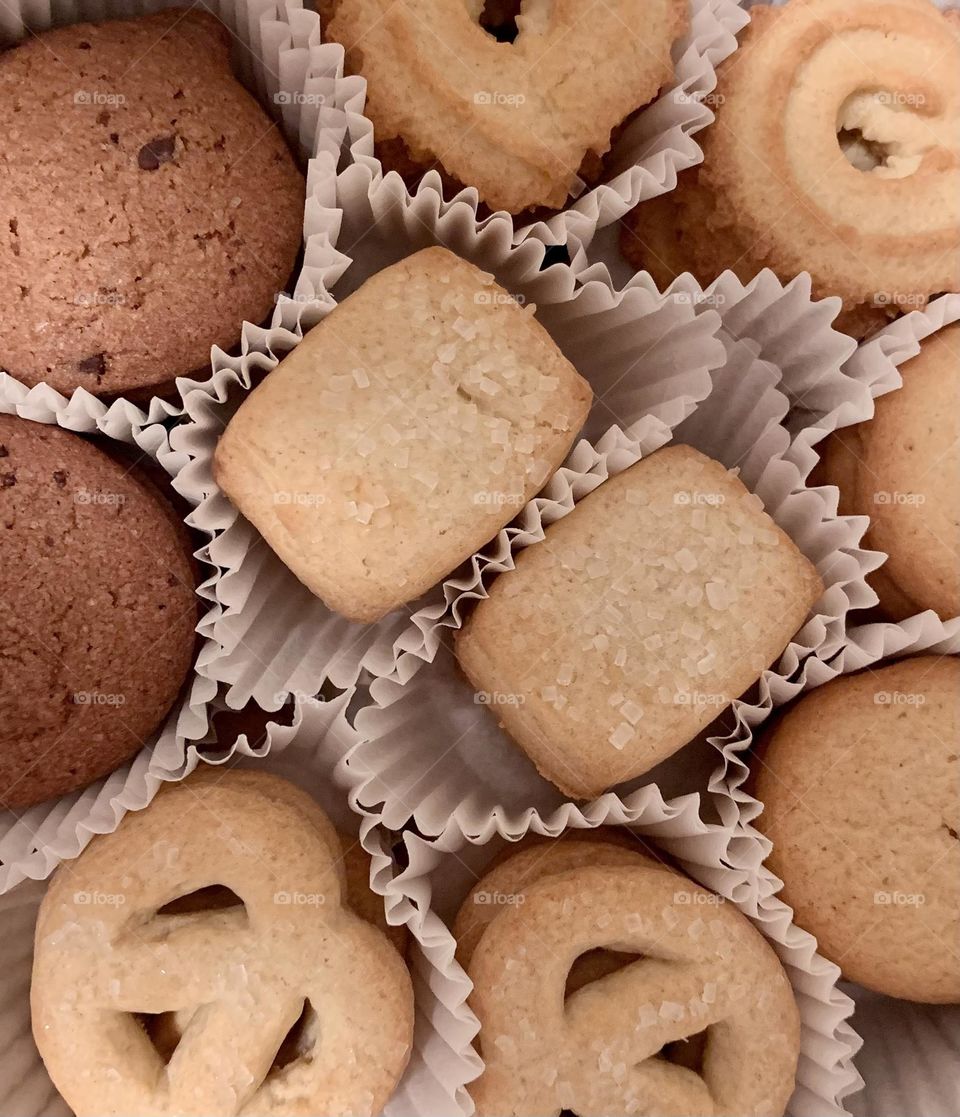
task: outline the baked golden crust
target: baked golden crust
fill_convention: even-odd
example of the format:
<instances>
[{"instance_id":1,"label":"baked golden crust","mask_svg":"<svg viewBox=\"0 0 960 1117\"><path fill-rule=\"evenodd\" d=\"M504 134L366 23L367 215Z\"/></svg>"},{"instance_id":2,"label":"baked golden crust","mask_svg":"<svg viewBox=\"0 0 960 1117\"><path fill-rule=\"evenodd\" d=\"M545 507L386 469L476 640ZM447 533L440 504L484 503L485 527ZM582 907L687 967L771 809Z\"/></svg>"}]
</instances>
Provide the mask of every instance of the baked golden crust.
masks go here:
<instances>
[{"instance_id":1,"label":"baked golden crust","mask_svg":"<svg viewBox=\"0 0 960 1117\"><path fill-rule=\"evenodd\" d=\"M589 152L600 156L609 149L611 131L634 110L651 100L673 73L671 46L690 24L687 0L623 0L615 5L584 5L578 0L557 0L552 5L526 0L516 21L519 32L512 43L499 42L480 25L483 3L443 0L414 4L404 0L341 0L329 6L328 37L345 46L348 67L368 79L367 111L379 142L403 140L409 160L424 167L439 163L457 180L476 187L488 206L516 212L538 205L561 207L577 183L577 173Z\"/></svg>"},{"instance_id":2,"label":"baked golden crust","mask_svg":"<svg viewBox=\"0 0 960 1117\"><path fill-rule=\"evenodd\" d=\"M833 433L823 449L820 483L837 485L840 492L839 512L843 515L867 515L871 521L863 545L889 554L888 560L870 579L884 610L897 621L931 608L945 620L960 615L960 490L956 484L960 469L960 325L952 325L923 343L920 354L903 365L903 387L878 399L873 419Z\"/></svg>"},{"instance_id":3,"label":"baked golden crust","mask_svg":"<svg viewBox=\"0 0 960 1117\"><path fill-rule=\"evenodd\" d=\"M834 294L843 298L844 326L860 335L900 311L921 306L930 294L960 288L960 50L958 24L925 0L814 0L804 4L754 8L739 51L718 67L717 122L703 134L704 164L683 176L672 195L640 205L629 220L621 242L626 256L664 285L685 270L707 284L728 268L745 281L767 266L785 279L809 270L816 297Z\"/></svg>"}]
</instances>

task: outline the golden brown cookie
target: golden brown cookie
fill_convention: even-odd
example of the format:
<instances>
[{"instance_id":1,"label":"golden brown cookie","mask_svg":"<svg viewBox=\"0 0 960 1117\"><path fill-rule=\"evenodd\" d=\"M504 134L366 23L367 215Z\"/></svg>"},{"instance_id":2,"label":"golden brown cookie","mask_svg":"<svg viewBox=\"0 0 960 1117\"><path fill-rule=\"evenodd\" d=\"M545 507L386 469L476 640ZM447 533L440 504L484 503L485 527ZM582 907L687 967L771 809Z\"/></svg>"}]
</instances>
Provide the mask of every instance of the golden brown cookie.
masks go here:
<instances>
[{"instance_id":1,"label":"golden brown cookie","mask_svg":"<svg viewBox=\"0 0 960 1117\"><path fill-rule=\"evenodd\" d=\"M31 996L34 1037L54 1084L78 1117L117 1113L164 1117L187 1113L305 1117L321 1113L378 1114L403 1072L412 1046L413 996L407 969L384 935L343 906L338 835L314 801L287 781L258 772L206 770L162 791L145 811L128 814L114 834L95 838L79 858L56 872L38 916ZM170 902L216 885L230 889L237 903L170 912ZM185 1013L187 1024L172 1053L150 1040L158 1016Z\"/></svg>"},{"instance_id":2,"label":"golden brown cookie","mask_svg":"<svg viewBox=\"0 0 960 1117\"><path fill-rule=\"evenodd\" d=\"M592 392L540 323L485 272L437 246L419 252L375 274L317 325L244 402L219 441L214 464L215 477L226 495L256 527L289 569L330 607L355 621L372 621L426 591L477 550L512 519L562 461L588 413Z\"/></svg>"},{"instance_id":3,"label":"golden brown cookie","mask_svg":"<svg viewBox=\"0 0 960 1117\"><path fill-rule=\"evenodd\" d=\"M488 707L543 774L570 797L589 798L645 772L690 741L761 675L788 643L823 590L816 570L734 474L690 447L679 445L660 450L598 487L562 519L546 527L546 538L520 552L514 570L500 574L456 636L458 662Z\"/></svg>"},{"instance_id":4,"label":"golden brown cookie","mask_svg":"<svg viewBox=\"0 0 960 1117\"><path fill-rule=\"evenodd\" d=\"M80 436L49 425L3 414L0 418L0 555L4 572L3 608L0 612L0 644L4 649L0 730L0 802L6 808L27 806L73 790L115 769L144 745L169 712L189 671L194 647L197 606L190 538L174 510L152 482Z\"/></svg>"},{"instance_id":5,"label":"golden brown cookie","mask_svg":"<svg viewBox=\"0 0 960 1117\"><path fill-rule=\"evenodd\" d=\"M793 908L797 924L816 935L822 953L841 967L845 977L888 995L924 1002L960 1003L960 662L956 658L923 656L834 680L801 698L772 731L758 757L755 792L765 809L757 824L774 844L768 866L784 881L783 900Z\"/></svg>"},{"instance_id":6,"label":"golden brown cookie","mask_svg":"<svg viewBox=\"0 0 960 1117\"><path fill-rule=\"evenodd\" d=\"M348 67L368 80L366 113L373 122L376 140L405 167L428 168L438 164L455 179L475 188L490 208L518 212L536 206L561 207L578 184L578 170L609 150L611 132L633 111L652 100L674 72L670 46L690 26L687 0L627 0L614 5L584 5L578 0L484 4L482 0L339 0L334 4L326 0L327 36L345 47Z\"/></svg>"},{"instance_id":7,"label":"golden brown cookie","mask_svg":"<svg viewBox=\"0 0 960 1117\"><path fill-rule=\"evenodd\" d=\"M649 270L662 288L686 270L706 286L729 267L746 283L767 266L785 281L808 270L816 297L839 295L843 301L841 327L859 336L899 312L918 308L933 293L960 288L960 121L960 22L925 0L812 0L772 7L754 6L739 50L719 66L715 101L717 120L703 135L704 163L681 175L676 191L640 205L623 225L622 248L633 265Z\"/></svg>"},{"instance_id":8,"label":"golden brown cookie","mask_svg":"<svg viewBox=\"0 0 960 1117\"><path fill-rule=\"evenodd\" d=\"M134 20L72 25L35 35L0 56L0 179L3 183L4 214L0 236L0 365L29 385L46 382L65 394L80 386L96 394L146 393L208 364L211 346L234 347L244 318L258 324L270 314L293 269L302 238L304 183L277 127L231 73L229 32L206 11L171 9Z\"/></svg>"},{"instance_id":9,"label":"golden brown cookie","mask_svg":"<svg viewBox=\"0 0 960 1117\"><path fill-rule=\"evenodd\" d=\"M390 941L401 956L405 956L408 944L409 933L405 925L395 926L388 924L385 914L383 897L373 892L370 886L370 858L356 837L340 832L339 837L343 853L343 863L347 901L354 912L381 931Z\"/></svg>"},{"instance_id":10,"label":"golden brown cookie","mask_svg":"<svg viewBox=\"0 0 960 1117\"><path fill-rule=\"evenodd\" d=\"M884 610L897 621L931 608L945 620L960 615L960 367L960 324L943 329L922 343L921 353L902 366L903 387L876 400L873 419L833 433L824 444L819 481L839 486L841 515L867 515L871 520L863 546L888 553L888 561L869 578Z\"/></svg>"},{"instance_id":11,"label":"golden brown cookie","mask_svg":"<svg viewBox=\"0 0 960 1117\"><path fill-rule=\"evenodd\" d=\"M793 1090L799 1047L799 1016L787 977L770 947L742 914L679 874L624 850L625 864L596 863L545 875L524 887L523 902L505 905L485 929L469 960L468 972L474 986L469 1002L480 1020L479 1045L485 1072L469 1087L479 1117L527 1117L531 1114L586 1113L653 1113L683 1117L769 1117L781 1114ZM572 990L567 981L578 960L604 948L633 956L622 966ZM686 1041L701 1052L699 1060L673 1059L674 1049Z\"/></svg>"}]
</instances>

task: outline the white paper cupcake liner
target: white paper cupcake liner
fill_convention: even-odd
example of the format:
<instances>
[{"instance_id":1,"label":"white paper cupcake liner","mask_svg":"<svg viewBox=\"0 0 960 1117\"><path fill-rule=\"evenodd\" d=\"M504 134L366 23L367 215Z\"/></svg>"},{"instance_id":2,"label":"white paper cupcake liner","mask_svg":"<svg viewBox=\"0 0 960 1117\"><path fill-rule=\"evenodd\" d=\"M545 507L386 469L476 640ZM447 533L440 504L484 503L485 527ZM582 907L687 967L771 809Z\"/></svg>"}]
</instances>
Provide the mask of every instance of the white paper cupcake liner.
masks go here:
<instances>
[{"instance_id":1,"label":"white paper cupcake liner","mask_svg":"<svg viewBox=\"0 0 960 1117\"><path fill-rule=\"evenodd\" d=\"M617 169L612 178L587 191L561 212L533 223L500 211L485 220L502 225L517 244L533 235L547 245L566 245L572 258L590 243L597 229L618 221L640 202L674 189L679 172L702 161L703 153L694 136L714 120L708 97L716 85L715 67L737 49L736 35L750 20L744 10L732 0L691 0L691 28L673 47L674 81L626 127L611 153L610 164ZM371 192L379 190L384 181L393 180L392 187L409 199L410 195L397 172L385 173L374 153L373 125L366 119L365 126L354 132L349 156ZM443 196L443 187L437 172L427 172L413 194L428 190ZM468 185L455 196L476 211L479 204L477 191Z\"/></svg>"},{"instance_id":2,"label":"white paper cupcake liner","mask_svg":"<svg viewBox=\"0 0 960 1117\"><path fill-rule=\"evenodd\" d=\"M362 845L377 858L381 893L391 874L383 870L390 860L389 837L350 809L346 792L351 780L342 759L357 739L345 716L352 694L348 691L329 702L302 702L291 725L269 725L269 746L259 734L255 743L243 738L215 748L218 763L238 761L282 776L308 790L343 834L359 836ZM27 881L0 896L0 1113L5 1117L69 1117L70 1111L50 1081L32 1037L29 998L35 919L46 884ZM406 1075L412 1079L421 1073L416 1057ZM409 1111L396 1109L393 1101L385 1112L409 1115ZM226 708L218 701L213 707Z\"/></svg>"},{"instance_id":3,"label":"white paper cupcake liner","mask_svg":"<svg viewBox=\"0 0 960 1117\"><path fill-rule=\"evenodd\" d=\"M317 14L303 11L295 0L277 5L266 0L222 0L211 8L233 32L235 69L271 111L280 111L292 141L314 156L310 172L333 174L361 89L357 79L343 77L343 53L336 45L320 45ZM205 648L182 696L161 729L127 765L85 789L31 808L18 816L10 812L0 815L0 894L27 877L44 878L61 859L76 856L93 834L113 830L127 810L143 808L164 780L179 779L198 762L188 743L201 739L207 731L207 705L217 694L217 680L204 675ZM168 429L174 426L181 409L154 398L142 408L122 399L108 405L79 388L68 400L45 384L29 389L7 374L0 376L0 410L130 444L161 465L188 502L191 488L177 479L193 466L189 453L170 444ZM331 303L322 285L345 265L329 245L336 228L336 215L323 209L315 195L310 201L310 243L306 246L304 266L291 297L280 296L269 330L244 324L239 359L214 351L213 361L255 369L262 360L274 364L273 348L289 348ZM161 9L169 4L128 0L104 3L99 0L15 0L0 7L0 39L12 41L31 31L80 20L129 17ZM207 572L198 592L218 612L214 589L217 579Z\"/></svg>"},{"instance_id":4,"label":"white paper cupcake liner","mask_svg":"<svg viewBox=\"0 0 960 1117\"><path fill-rule=\"evenodd\" d=\"M701 821L695 795L667 802L653 794L625 815L616 805L597 805L590 818L566 819L554 826L533 815L522 831L554 837L569 825L580 830L625 823L674 857L692 878L736 904L773 944L790 978L801 1015L801 1052L795 1092L787 1111L793 1117L835 1117L845 1112L842 1100L861 1085L850 1060L860 1041L846 1022L853 1003L836 988L837 969L817 955L813 938L793 925L784 911L769 909L767 894L757 894L748 875L734 865L737 847L747 840L741 833ZM387 858L380 858L384 873L377 886L386 890L388 910L407 923L416 942L414 968L418 1002L418 1050L421 1055L416 1074L408 1074L390 1112L439 1117L471 1113L470 1084L482 1072L482 1062L473 1045L480 1025L467 1003L472 984L454 957L455 943L449 927L462 899L495 855L505 847L503 827L494 819L484 833L469 841L453 827L433 842L408 833L404 840L408 865L386 880Z\"/></svg>"}]
</instances>

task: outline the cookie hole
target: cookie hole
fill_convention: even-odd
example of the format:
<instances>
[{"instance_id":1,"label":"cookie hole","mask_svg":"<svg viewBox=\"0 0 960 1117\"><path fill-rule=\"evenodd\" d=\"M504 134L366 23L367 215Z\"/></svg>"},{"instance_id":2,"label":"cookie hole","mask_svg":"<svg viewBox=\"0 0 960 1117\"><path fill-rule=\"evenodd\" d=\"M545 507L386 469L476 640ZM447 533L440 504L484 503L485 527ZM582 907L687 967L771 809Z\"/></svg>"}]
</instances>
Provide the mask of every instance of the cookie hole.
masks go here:
<instances>
[{"instance_id":1,"label":"cookie hole","mask_svg":"<svg viewBox=\"0 0 960 1117\"><path fill-rule=\"evenodd\" d=\"M157 911L158 916L189 914L200 912L219 911L232 908L245 908L244 901L234 892L224 885L211 885L180 896L166 904Z\"/></svg>"},{"instance_id":2,"label":"cookie hole","mask_svg":"<svg viewBox=\"0 0 960 1117\"><path fill-rule=\"evenodd\" d=\"M709 1034L709 1028L682 1040L675 1041L667 1044L659 1051L659 1056L668 1062L687 1069L702 1077Z\"/></svg>"},{"instance_id":3,"label":"cookie hole","mask_svg":"<svg viewBox=\"0 0 960 1117\"><path fill-rule=\"evenodd\" d=\"M316 1012L308 999L305 998L300 1016L288 1032L281 1044L274 1059L267 1077L280 1073L286 1067L298 1059L309 1063L312 1059L318 1036L319 1022Z\"/></svg>"},{"instance_id":4,"label":"cookie hole","mask_svg":"<svg viewBox=\"0 0 960 1117\"><path fill-rule=\"evenodd\" d=\"M511 43L515 41L519 33L517 18L521 11L521 0L485 0L479 19L480 26L497 41L503 43Z\"/></svg>"},{"instance_id":5,"label":"cookie hole","mask_svg":"<svg viewBox=\"0 0 960 1117\"><path fill-rule=\"evenodd\" d=\"M597 948L580 955L573 963L568 973L564 993L565 999L585 986L622 969L643 957L643 955L629 952L623 952L605 948Z\"/></svg>"},{"instance_id":6,"label":"cookie hole","mask_svg":"<svg viewBox=\"0 0 960 1117\"><path fill-rule=\"evenodd\" d=\"M857 92L849 96L841 106L837 116L836 129L838 145L849 163L857 170L883 178L904 178L916 173L931 144L931 133L920 115L926 100L922 94L876 90Z\"/></svg>"},{"instance_id":7,"label":"cookie hole","mask_svg":"<svg viewBox=\"0 0 960 1117\"><path fill-rule=\"evenodd\" d=\"M145 1032L164 1065L169 1063L182 1037L182 1033L177 1023L177 1015L171 1011L157 1014L139 1013L133 1013L134 1018Z\"/></svg>"}]
</instances>

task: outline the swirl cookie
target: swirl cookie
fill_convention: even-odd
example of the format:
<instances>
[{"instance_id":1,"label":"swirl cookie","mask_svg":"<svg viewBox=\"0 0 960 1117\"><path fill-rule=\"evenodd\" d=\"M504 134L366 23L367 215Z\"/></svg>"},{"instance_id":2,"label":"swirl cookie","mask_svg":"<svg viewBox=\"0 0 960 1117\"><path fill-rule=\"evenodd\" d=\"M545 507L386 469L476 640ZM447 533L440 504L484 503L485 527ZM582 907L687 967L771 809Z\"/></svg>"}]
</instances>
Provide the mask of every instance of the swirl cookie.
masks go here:
<instances>
[{"instance_id":1,"label":"swirl cookie","mask_svg":"<svg viewBox=\"0 0 960 1117\"><path fill-rule=\"evenodd\" d=\"M822 953L840 966L846 978L888 995L921 1002L960 1003L960 802L957 791L960 720L960 662L956 658L924 656L835 680L807 694L791 708L767 738L756 771L755 793L765 810L756 824L774 843L768 866L784 881L783 900L794 909L796 922L817 937Z\"/></svg>"},{"instance_id":2,"label":"swirl cookie","mask_svg":"<svg viewBox=\"0 0 960 1117\"><path fill-rule=\"evenodd\" d=\"M843 301L842 327L860 336L898 312L921 306L931 294L960 288L960 133L960 23L927 0L813 0L770 7L754 6L739 50L717 68L716 124L703 134L704 162L682 175L676 190L636 209L622 232L622 248L632 264L649 270L662 288L686 270L706 286L729 267L746 283L767 266L785 280L809 271L815 296L839 295Z\"/></svg>"},{"instance_id":3,"label":"swirl cookie","mask_svg":"<svg viewBox=\"0 0 960 1117\"><path fill-rule=\"evenodd\" d=\"M197 617L190 538L172 507L147 479L77 435L52 426L0 414L0 557L4 571L3 609L0 613L0 646L4 647L2 714L0 721L0 805L21 808L73 790L117 768L142 746L170 711L191 666Z\"/></svg>"},{"instance_id":4,"label":"swirl cookie","mask_svg":"<svg viewBox=\"0 0 960 1117\"><path fill-rule=\"evenodd\" d=\"M404 0L327 0L327 36L345 47L348 66L368 80L366 111L387 166L410 172L440 165L455 181L474 187L488 207L516 213L534 206L561 207L578 185L578 171L595 163L610 147L612 131L632 112L650 101L673 74L671 45L689 26L688 0L626 0L613 5L584 6L579 0L485 4L480 0L430 0L414 4Z\"/></svg>"},{"instance_id":5,"label":"swirl cookie","mask_svg":"<svg viewBox=\"0 0 960 1117\"><path fill-rule=\"evenodd\" d=\"M522 901L500 906L465 959L473 990L469 1001L480 1022L479 1044L485 1072L469 1087L479 1117L527 1117L531 1114L558 1115L563 1109L579 1113L652 1113L688 1117L767 1117L782 1114L793 1089L799 1049L799 1014L786 976L772 950L739 912L675 872L636 853L576 839L562 844L550 870L538 873L525 866ZM597 953L614 954L615 965L583 971Z\"/></svg>"},{"instance_id":6,"label":"swirl cookie","mask_svg":"<svg viewBox=\"0 0 960 1117\"><path fill-rule=\"evenodd\" d=\"M0 177L3 181L4 216L0 242L0 365L29 385L44 381L67 395L79 386L95 394L147 393L208 364L211 345L234 347L242 321L262 322L292 272L301 241L304 183L278 129L231 73L227 27L205 12L173 9L129 21L71 25L33 36L0 56Z\"/></svg>"},{"instance_id":7,"label":"swirl cookie","mask_svg":"<svg viewBox=\"0 0 960 1117\"><path fill-rule=\"evenodd\" d=\"M941 330L923 343L920 354L902 366L903 387L876 400L873 419L836 432L825 442L817 482L839 486L839 513L871 517L863 545L888 553L888 561L869 577L884 610L897 621L931 608L945 620L960 615L960 420L960 324Z\"/></svg>"},{"instance_id":8,"label":"swirl cookie","mask_svg":"<svg viewBox=\"0 0 960 1117\"><path fill-rule=\"evenodd\" d=\"M145 811L128 814L114 834L95 838L77 860L56 872L38 915L31 996L34 1037L54 1084L78 1117L96 1117L105 1113L166 1117L189 1113L272 1117L380 1113L405 1068L412 1045L413 1000L407 969L384 935L344 906L341 853L336 833L314 800L284 780L261 773L206 771L162 791ZM187 1023L172 1053L151 1040L151 1025L171 1013L183 1014ZM203 893L216 885L230 890L234 903L205 905ZM177 910L175 902L186 895L194 902Z\"/></svg>"},{"instance_id":9,"label":"swirl cookie","mask_svg":"<svg viewBox=\"0 0 960 1117\"><path fill-rule=\"evenodd\" d=\"M563 518L547 527L545 540L521 550L514 570L499 575L456 636L456 656L471 685L486 694L502 725L547 779L573 798L591 798L617 784L640 775L688 743L761 675L788 643L823 590L816 570L734 474L689 446L664 448L599 486Z\"/></svg>"},{"instance_id":10,"label":"swirl cookie","mask_svg":"<svg viewBox=\"0 0 960 1117\"><path fill-rule=\"evenodd\" d=\"M217 447L214 470L221 488L302 582L333 609L354 621L374 621L398 605L417 598L493 537L540 488L565 457L589 410L592 392L540 323L485 273L442 248L428 248L375 274L317 325L247 399L230 422Z\"/></svg>"}]
</instances>

